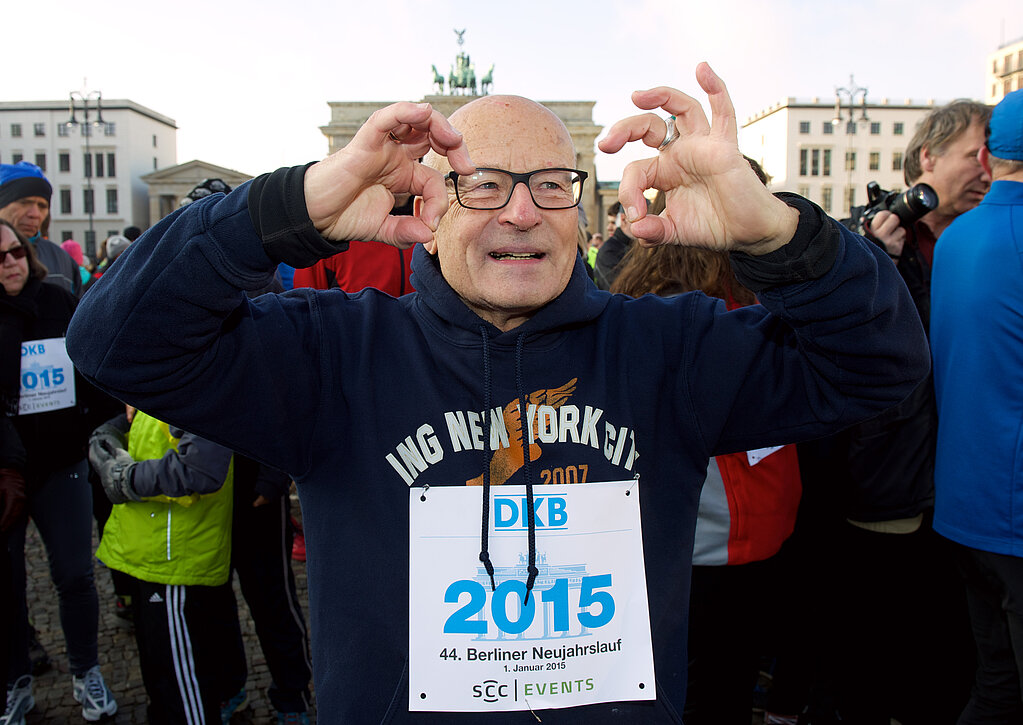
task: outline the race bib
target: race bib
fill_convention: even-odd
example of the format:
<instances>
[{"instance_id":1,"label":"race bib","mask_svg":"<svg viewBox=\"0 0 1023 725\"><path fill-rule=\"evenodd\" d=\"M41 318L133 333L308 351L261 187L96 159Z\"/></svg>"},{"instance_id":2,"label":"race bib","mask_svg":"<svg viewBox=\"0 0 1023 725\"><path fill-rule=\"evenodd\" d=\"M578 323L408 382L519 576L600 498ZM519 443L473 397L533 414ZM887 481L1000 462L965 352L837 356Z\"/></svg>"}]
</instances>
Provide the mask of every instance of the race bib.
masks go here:
<instances>
[{"instance_id":1,"label":"race bib","mask_svg":"<svg viewBox=\"0 0 1023 725\"><path fill-rule=\"evenodd\" d=\"M772 454L782 449L785 446L776 446L772 447L751 450L746 452L747 456L748 462L751 467L756 465Z\"/></svg>"},{"instance_id":2,"label":"race bib","mask_svg":"<svg viewBox=\"0 0 1023 725\"><path fill-rule=\"evenodd\" d=\"M495 571L496 591L478 557L480 549L481 488L460 486L410 489L409 710L414 711L492 712L566 707L605 702L655 699L656 694L642 543L638 481L534 487L537 579L525 604L528 560L527 507L524 485L491 488L489 551Z\"/></svg>"},{"instance_id":3,"label":"race bib","mask_svg":"<svg viewBox=\"0 0 1023 725\"><path fill-rule=\"evenodd\" d=\"M76 399L74 372L71 360L66 350L64 338L50 338L23 342L21 346L21 378L19 408L19 415L24 415L67 408L75 405Z\"/></svg>"}]
</instances>

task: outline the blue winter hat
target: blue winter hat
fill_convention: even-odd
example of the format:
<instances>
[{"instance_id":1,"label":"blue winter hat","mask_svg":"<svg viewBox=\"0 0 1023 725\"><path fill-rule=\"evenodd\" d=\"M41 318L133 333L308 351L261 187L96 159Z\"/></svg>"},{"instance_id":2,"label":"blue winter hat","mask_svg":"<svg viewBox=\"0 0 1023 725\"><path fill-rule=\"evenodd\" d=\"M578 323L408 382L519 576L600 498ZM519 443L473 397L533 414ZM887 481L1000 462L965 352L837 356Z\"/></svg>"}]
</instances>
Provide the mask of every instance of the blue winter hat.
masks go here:
<instances>
[{"instance_id":1,"label":"blue winter hat","mask_svg":"<svg viewBox=\"0 0 1023 725\"><path fill-rule=\"evenodd\" d=\"M34 164L24 161L14 164L0 164L0 209L19 199L34 196L42 197L49 201L52 195L52 187L39 167Z\"/></svg>"},{"instance_id":2,"label":"blue winter hat","mask_svg":"<svg viewBox=\"0 0 1023 725\"><path fill-rule=\"evenodd\" d=\"M989 150L992 155L1001 159L1023 161L1023 88L1008 94L994 108L989 123L990 134L987 145Z\"/></svg>"}]
</instances>

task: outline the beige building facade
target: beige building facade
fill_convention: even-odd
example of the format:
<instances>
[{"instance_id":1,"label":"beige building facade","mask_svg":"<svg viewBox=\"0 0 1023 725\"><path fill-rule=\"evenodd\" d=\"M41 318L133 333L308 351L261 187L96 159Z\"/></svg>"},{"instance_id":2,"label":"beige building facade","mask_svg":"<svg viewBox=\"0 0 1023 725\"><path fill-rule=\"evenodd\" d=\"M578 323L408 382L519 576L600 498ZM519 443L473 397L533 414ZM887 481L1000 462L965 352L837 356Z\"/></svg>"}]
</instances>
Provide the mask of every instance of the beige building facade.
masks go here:
<instances>
[{"instance_id":1,"label":"beige building facade","mask_svg":"<svg viewBox=\"0 0 1023 725\"><path fill-rule=\"evenodd\" d=\"M1009 93L1023 88L1023 37L999 48L988 56L987 61L986 86L986 102L991 105L996 104Z\"/></svg>"}]
</instances>

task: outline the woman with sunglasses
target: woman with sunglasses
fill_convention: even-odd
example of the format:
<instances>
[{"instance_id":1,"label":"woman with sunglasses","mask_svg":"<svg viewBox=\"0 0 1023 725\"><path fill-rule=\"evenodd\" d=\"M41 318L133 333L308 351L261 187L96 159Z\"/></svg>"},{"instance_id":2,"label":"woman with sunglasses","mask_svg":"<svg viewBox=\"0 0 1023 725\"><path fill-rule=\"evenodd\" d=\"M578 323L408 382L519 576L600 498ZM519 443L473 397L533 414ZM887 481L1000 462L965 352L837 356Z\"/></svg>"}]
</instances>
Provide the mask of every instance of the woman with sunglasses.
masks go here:
<instances>
[{"instance_id":1,"label":"woman with sunglasses","mask_svg":"<svg viewBox=\"0 0 1023 725\"><path fill-rule=\"evenodd\" d=\"M86 444L96 419L109 413L109 400L76 374L64 349L63 339L77 303L73 296L55 285L43 284L47 269L39 262L31 244L7 222L0 220L0 387L3 414L10 416L25 447L26 512L34 521L47 550L51 576L58 594L60 617L65 639L74 696L83 706L83 717L91 722L116 713L117 705L100 672L98 661L98 599L93 577L92 548L92 492L88 479ZM16 617L0 625L12 628L5 723L22 725L25 713L34 707L28 650L28 628L24 547L27 522L25 518L7 532L15 597Z\"/></svg>"}]
</instances>

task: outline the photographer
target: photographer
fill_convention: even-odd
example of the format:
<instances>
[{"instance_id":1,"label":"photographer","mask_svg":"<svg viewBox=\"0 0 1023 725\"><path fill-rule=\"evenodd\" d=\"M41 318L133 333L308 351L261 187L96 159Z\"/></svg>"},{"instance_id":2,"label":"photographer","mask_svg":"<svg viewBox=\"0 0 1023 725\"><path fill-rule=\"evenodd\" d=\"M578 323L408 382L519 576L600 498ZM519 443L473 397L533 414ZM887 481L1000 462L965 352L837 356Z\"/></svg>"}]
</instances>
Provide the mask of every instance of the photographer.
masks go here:
<instances>
[{"instance_id":1,"label":"photographer","mask_svg":"<svg viewBox=\"0 0 1023 725\"><path fill-rule=\"evenodd\" d=\"M958 100L930 112L919 125L906 150L904 172L907 187L920 183L931 185L938 197L938 206L907 229L896 215L888 211L879 211L865 228L867 236L881 243L895 262L913 297L926 330L929 324L930 297L930 272L936 240L957 216L978 206L992 182L978 161L977 155L984 142L984 130L991 111L988 106L967 100Z\"/></svg>"}]
</instances>

